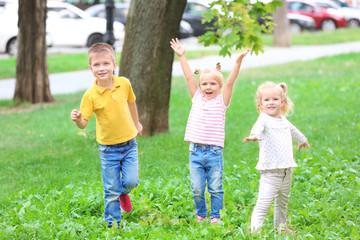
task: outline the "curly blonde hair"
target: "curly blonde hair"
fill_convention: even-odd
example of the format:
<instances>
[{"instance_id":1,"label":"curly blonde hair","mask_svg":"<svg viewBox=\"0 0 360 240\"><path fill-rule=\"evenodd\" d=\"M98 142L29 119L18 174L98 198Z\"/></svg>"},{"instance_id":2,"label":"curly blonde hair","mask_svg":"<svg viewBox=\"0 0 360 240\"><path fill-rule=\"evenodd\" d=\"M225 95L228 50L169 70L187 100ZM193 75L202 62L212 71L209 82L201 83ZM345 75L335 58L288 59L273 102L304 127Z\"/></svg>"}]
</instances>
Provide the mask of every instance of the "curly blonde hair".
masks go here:
<instances>
[{"instance_id":1,"label":"curly blonde hair","mask_svg":"<svg viewBox=\"0 0 360 240\"><path fill-rule=\"evenodd\" d=\"M205 76L210 76L216 80L222 87L223 83L223 76L221 73L221 67L220 63L217 63L216 65L216 69L204 69L206 70L195 69L194 74L199 75L199 85L200 85Z\"/></svg>"},{"instance_id":2,"label":"curly blonde hair","mask_svg":"<svg viewBox=\"0 0 360 240\"><path fill-rule=\"evenodd\" d=\"M260 85L257 90L256 95L256 103L257 111L262 114L261 105L262 97L262 93L267 90L274 88L279 90L281 94L281 98L284 102L284 103L281 109L281 113L285 116L291 115L293 113L294 109L294 105L290 98L289 98L287 94L288 92L288 88L285 82L278 83L270 82L272 81L267 81Z\"/></svg>"}]
</instances>

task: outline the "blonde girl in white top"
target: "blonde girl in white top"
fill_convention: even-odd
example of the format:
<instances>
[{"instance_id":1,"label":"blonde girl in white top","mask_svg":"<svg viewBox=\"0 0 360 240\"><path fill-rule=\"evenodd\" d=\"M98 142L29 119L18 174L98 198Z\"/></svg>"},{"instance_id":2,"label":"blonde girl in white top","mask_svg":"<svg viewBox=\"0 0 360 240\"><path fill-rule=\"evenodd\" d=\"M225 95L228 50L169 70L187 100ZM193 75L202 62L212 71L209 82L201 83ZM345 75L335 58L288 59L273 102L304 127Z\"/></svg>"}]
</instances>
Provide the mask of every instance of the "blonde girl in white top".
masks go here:
<instances>
[{"instance_id":1,"label":"blonde girl in white top","mask_svg":"<svg viewBox=\"0 0 360 240\"><path fill-rule=\"evenodd\" d=\"M279 228L287 234L293 232L286 225L287 206L290 193L292 177L292 168L298 167L293 158L293 151L292 138L299 144L298 150L305 147L310 148L306 137L286 119L287 114L293 111L293 104L287 95L287 87L286 83L281 83L265 82L258 87L256 94L256 101L257 109L260 114L258 119L252 128L250 136L245 138L242 142L255 141L259 141L259 161L256 167L261 172L258 198L251 219L251 232L259 232L264 221L265 217L274 198L275 198L274 213L274 227Z\"/></svg>"}]
</instances>

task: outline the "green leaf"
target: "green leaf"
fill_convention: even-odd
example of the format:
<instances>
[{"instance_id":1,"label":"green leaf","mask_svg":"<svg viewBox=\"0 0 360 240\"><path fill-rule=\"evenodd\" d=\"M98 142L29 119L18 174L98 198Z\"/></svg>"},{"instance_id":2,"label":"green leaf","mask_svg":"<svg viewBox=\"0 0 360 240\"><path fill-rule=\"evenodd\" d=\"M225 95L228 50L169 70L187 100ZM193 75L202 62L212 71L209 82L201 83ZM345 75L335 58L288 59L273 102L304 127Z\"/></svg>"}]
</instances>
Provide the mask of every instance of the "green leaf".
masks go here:
<instances>
[{"instance_id":1,"label":"green leaf","mask_svg":"<svg viewBox=\"0 0 360 240\"><path fill-rule=\"evenodd\" d=\"M211 22L214 17L215 17L213 13L214 12L208 11L210 12L207 12L202 15L203 17L202 23L205 24L203 23Z\"/></svg>"}]
</instances>

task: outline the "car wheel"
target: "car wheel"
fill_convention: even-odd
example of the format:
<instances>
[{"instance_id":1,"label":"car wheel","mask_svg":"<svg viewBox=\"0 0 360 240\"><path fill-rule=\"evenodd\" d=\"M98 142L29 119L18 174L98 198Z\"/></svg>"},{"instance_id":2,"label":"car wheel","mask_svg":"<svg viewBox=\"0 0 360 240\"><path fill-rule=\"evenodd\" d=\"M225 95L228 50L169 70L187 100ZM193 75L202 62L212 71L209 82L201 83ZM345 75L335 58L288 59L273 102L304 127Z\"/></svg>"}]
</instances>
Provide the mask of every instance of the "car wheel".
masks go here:
<instances>
[{"instance_id":1,"label":"car wheel","mask_svg":"<svg viewBox=\"0 0 360 240\"><path fill-rule=\"evenodd\" d=\"M104 41L103 38L103 34L97 33L93 33L95 34L90 35L87 42L87 47L91 47L94 44L99 42L103 42Z\"/></svg>"},{"instance_id":2,"label":"car wheel","mask_svg":"<svg viewBox=\"0 0 360 240\"><path fill-rule=\"evenodd\" d=\"M330 19L327 19L323 21L321 25L321 29L324 31L334 31L336 29L336 25L334 21Z\"/></svg>"},{"instance_id":3,"label":"car wheel","mask_svg":"<svg viewBox=\"0 0 360 240\"><path fill-rule=\"evenodd\" d=\"M7 46L6 51L8 54L13 56L17 54L17 38L13 38L9 40Z\"/></svg>"},{"instance_id":4,"label":"car wheel","mask_svg":"<svg viewBox=\"0 0 360 240\"><path fill-rule=\"evenodd\" d=\"M291 34L299 34L302 30L301 26L299 24L295 23L290 23L290 30Z\"/></svg>"},{"instance_id":5,"label":"car wheel","mask_svg":"<svg viewBox=\"0 0 360 240\"><path fill-rule=\"evenodd\" d=\"M355 19L350 19L348 23L348 27L353 28L358 28L360 25L360 24L359 20Z\"/></svg>"}]
</instances>

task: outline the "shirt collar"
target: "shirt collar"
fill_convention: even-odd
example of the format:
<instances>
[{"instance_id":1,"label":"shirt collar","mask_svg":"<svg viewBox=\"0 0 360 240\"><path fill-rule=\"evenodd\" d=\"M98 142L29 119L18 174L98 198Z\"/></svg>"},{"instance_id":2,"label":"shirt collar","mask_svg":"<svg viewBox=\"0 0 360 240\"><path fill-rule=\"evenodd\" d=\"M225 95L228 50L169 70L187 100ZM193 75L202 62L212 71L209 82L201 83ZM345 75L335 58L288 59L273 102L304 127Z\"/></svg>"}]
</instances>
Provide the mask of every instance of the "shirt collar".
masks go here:
<instances>
[{"instance_id":1,"label":"shirt collar","mask_svg":"<svg viewBox=\"0 0 360 240\"><path fill-rule=\"evenodd\" d=\"M98 93L102 94L107 90L110 88L105 88L98 85L97 84L98 80L96 78L93 83L93 86ZM115 90L115 89L120 87L120 83L119 79L114 76L113 77L113 86L111 90L111 91Z\"/></svg>"}]
</instances>

